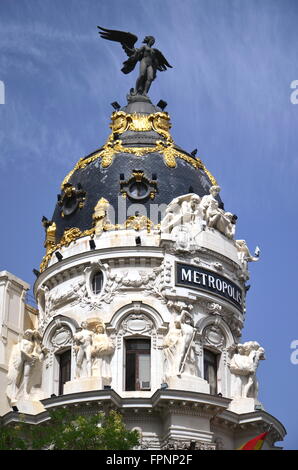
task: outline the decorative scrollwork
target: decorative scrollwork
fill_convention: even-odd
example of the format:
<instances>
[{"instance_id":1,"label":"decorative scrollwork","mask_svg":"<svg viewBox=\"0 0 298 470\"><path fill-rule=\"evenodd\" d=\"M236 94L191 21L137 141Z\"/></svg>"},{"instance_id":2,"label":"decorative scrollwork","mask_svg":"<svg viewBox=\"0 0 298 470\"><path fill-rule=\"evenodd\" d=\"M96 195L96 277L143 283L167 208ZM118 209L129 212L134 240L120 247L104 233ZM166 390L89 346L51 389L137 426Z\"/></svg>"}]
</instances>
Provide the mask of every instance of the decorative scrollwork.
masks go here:
<instances>
[{"instance_id":1,"label":"decorative scrollwork","mask_svg":"<svg viewBox=\"0 0 298 470\"><path fill-rule=\"evenodd\" d=\"M148 115L136 113L128 114L123 111L120 111L113 113L111 117L112 123L110 126L114 134L121 134L129 130L130 131L141 132L154 130L156 132L162 135L167 139L170 137L169 130L171 126L169 115L165 112L161 112L155 113Z\"/></svg>"}]
</instances>

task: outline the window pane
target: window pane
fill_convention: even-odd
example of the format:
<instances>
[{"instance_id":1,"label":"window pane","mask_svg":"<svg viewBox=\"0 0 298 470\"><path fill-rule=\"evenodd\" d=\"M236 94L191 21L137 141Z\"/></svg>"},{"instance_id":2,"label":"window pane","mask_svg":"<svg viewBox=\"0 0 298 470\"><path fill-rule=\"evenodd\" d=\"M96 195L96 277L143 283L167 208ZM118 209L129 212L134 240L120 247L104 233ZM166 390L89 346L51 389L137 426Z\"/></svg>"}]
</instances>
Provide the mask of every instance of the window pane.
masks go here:
<instances>
[{"instance_id":1,"label":"window pane","mask_svg":"<svg viewBox=\"0 0 298 470\"><path fill-rule=\"evenodd\" d=\"M217 392L217 377L216 370L213 365L208 365L208 382L210 386L210 394L216 394Z\"/></svg>"},{"instance_id":2,"label":"window pane","mask_svg":"<svg viewBox=\"0 0 298 470\"><path fill-rule=\"evenodd\" d=\"M206 349L204 351L204 360L209 363L212 364L216 365L217 363L217 355L210 351Z\"/></svg>"},{"instance_id":3,"label":"window pane","mask_svg":"<svg viewBox=\"0 0 298 470\"><path fill-rule=\"evenodd\" d=\"M216 394L217 392L217 371L218 359L218 355L206 349L204 351L204 379L209 383L210 387L210 393L212 394Z\"/></svg>"},{"instance_id":4,"label":"window pane","mask_svg":"<svg viewBox=\"0 0 298 470\"><path fill-rule=\"evenodd\" d=\"M147 193L148 192L148 188L146 184L142 182L135 182L131 184L129 190L129 194L131 197L140 198L144 197Z\"/></svg>"},{"instance_id":5,"label":"window pane","mask_svg":"<svg viewBox=\"0 0 298 470\"><path fill-rule=\"evenodd\" d=\"M140 389L150 389L150 355L148 354L140 354L138 355L139 363L139 381Z\"/></svg>"},{"instance_id":6,"label":"window pane","mask_svg":"<svg viewBox=\"0 0 298 470\"><path fill-rule=\"evenodd\" d=\"M97 294L101 292L103 283L103 274L101 271L97 271L99 272L95 273L92 279L92 290L94 294Z\"/></svg>"},{"instance_id":7,"label":"window pane","mask_svg":"<svg viewBox=\"0 0 298 470\"><path fill-rule=\"evenodd\" d=\"M149 339L144 339L132 338L134 339L128 339L125 341L126 351L125 390L129 391L136 390L150 390L150 352L151 344Z\"/></svg>"},{"instance_id":8,"label":"window pane","mask_svg":"<svg viewBox=\"0 0 298 470\"><path fill-rule=\"evenodd\" d=\"M136 357L134 353L128 353L130 354L126 354L126 379L125 390L130 391L136 390Z\"/></svg>"},{"instance_id":9,"label":"window pane","mask_svg":"<svg viewBox=\"0 0 298 470\"><path fill-rule=\"evenodd\" d=\"M63 395L63 388L65 383L70 380L71 376L71 351L67 350L59 356L59 368L60 366L59 375L59 395Z\"/></svg>"},{"instance_id":10,"label":"window pane","mask_svg":"<svg viewBox=\"0 0 298 470\"><path fill-rule=\"evenodd\" d=\"M150 350L150 340L136 339L132 339L134 340L127 340L126 343L126 349L129 350Z\"/></svg>"}]
</instances>

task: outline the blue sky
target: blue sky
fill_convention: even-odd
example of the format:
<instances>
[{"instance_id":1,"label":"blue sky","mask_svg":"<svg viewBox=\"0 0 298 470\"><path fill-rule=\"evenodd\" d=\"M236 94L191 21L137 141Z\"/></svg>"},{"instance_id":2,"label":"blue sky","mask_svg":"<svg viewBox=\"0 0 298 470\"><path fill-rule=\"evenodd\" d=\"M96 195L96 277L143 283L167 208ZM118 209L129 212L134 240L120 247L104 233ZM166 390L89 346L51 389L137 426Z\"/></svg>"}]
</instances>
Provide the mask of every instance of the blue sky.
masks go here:
<instances>
[{"instance_id":1,"label":"blue sky","mask_svg":"<svg viewBox=\"0 0 298 470\"><path fill-rule=\"evenodd\" d=\"M96 25L133 32L141 39L146 35L156 36L156 44L174 68L159 74L150 91L150 97L155 104L162 97L167 103L173 126L172 134L177 144L188 150L198 148L198 154L220 184L226 209L238 215L237 238L246 240L252 251L257 243L261 248L261 260L250 265L251 275L243 340L257 340L265 347L267 359L259 366L260 397L267 411L277 417L287 428L286 449L298 449L297 402L298 366L291 363L291 341L298 339L297 274L297 186L298 166L297 149L298 105L291 102L291 82L298 79L298 1L292 0L73 0L0 0L0 80L5 84L5 104L0 104L0 171L2 188L0 202L1 219L0 242L1 269L6 269L33 285L32 267L38 268L43 255L44 231L40 221L43 214L51 219L61 181L79 158L98 148L106 139L109 133L110 103L115 100L124 106L126 93L134 84L137 72L125 76L120 71L125 56L120 46L100 39L97 33Z\"/></svg>"}]
</instances>

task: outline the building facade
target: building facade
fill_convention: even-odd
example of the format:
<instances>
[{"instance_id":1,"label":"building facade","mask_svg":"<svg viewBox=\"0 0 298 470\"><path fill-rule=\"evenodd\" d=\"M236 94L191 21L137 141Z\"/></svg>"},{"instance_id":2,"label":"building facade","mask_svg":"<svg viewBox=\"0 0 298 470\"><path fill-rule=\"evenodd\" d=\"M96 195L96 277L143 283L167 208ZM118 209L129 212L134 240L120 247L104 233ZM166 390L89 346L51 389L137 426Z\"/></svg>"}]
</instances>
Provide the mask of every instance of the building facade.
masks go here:
<instances>
[{"instance_id":1,"label":"building facade","mask_svg":"<svg viewBox=\"0 0 298 470\"><path fill-rule=\"evenodd\" d=\"M81 159L64 179L52 219L43 218L46 251L34 287L38 310L26 305L25 294L30 286L6 271L0 273L1 324L0 407L3 423L18 420L18 412L24 413L28 422L41 423L48 419L47 411L65 405L81 413L115 409L120 411L128 428L141 431L141 449L234 449L271 427L263 448L276 449L275 443L284 439L284 426L266 411L258 399L257 367L265 357L264 349L256 341L240 342L244 321L249 262L258 261L258 252L251 254L245 241L235 239L236 215L225 210L217 182L194 152L190 154L175 144L170 133L170 116L160 107L154 106L147 96L130 94L126 106L112 113L111 132L104 146Z\"/></svg>"}]
</instances>

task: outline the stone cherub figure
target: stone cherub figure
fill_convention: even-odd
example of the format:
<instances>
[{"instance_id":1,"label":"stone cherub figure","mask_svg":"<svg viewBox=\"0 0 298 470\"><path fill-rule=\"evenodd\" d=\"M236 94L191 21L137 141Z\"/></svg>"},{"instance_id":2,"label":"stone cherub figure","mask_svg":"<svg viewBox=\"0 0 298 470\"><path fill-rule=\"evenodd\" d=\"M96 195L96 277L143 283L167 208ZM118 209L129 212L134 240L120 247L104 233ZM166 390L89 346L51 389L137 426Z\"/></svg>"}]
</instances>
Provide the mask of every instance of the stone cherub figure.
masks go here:
<instances>
[{"instance_id":1,"label":"stone cherub figure","mask_svg":"<svg viewBox=\"0 0 298 470\"><path fill-rule=\"evenodd\" d=\"M172 67L160 51L152 47L155 42L155 38L152 36L146 36L143 41L144 45L139 48L135 48L135 44L138 39L138 37L132 33L114 30L111 30L98 26L100 36L105 39L112 41L119 42L129 58L123 64L122 73L127 74L129 73L134 69L137 62L140 62L140 72L138 76L133 94L146 95L148 92L153 81L156 77L157 70L162 71L167 70L167 67L172 68Z\"/></svg>"}]
</instances>

